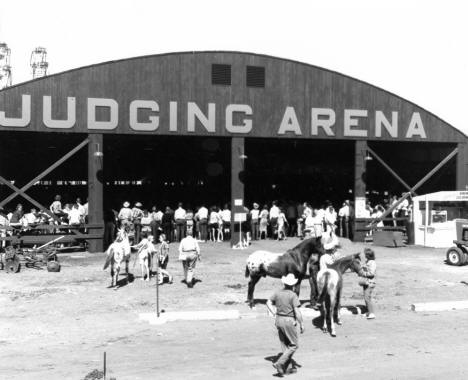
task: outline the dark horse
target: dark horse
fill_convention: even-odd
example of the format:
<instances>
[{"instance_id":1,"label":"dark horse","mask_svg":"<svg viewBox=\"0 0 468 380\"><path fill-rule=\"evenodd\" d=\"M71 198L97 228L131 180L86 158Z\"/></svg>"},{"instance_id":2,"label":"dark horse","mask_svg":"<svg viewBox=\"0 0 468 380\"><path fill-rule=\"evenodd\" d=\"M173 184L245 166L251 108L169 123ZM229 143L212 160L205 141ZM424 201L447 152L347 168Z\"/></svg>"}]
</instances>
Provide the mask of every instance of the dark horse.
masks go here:
<instances>
[{"instance_id":1,"label":"dark horse","mask_svg":"<svg viewBox=\"0 0 468 380\"><path fill-rule=\"evenodd\" d=\"M301 282L306 274L308 266L308 262L313 254L314 260L318 260L320 256L324 253L323 246L320 239L310 238L302 242L295 247L282 254L274 253L268 251L262 250L255 251L248 257L245 272L245 276L250 278L248 286L248 292L247 301L250 307L254 307L254 302L253 295L256 284L260 278L268 276L276 278L280 278L289 273L293 273L298 280L293 290L299 295Z\"/></svg>"},{"instance_id":2,"label":"dark horse","mask_svg":"<svg viewBox=\"0 0 468 380\"><path fill-rule=\"evenodd\" d=\"M337 324L341 324L340 307L341 309L341 295L343 284L342 276L345 271L350 268L358 274L362 275L362 269L361 265L360 254L356 253L339 259L334 263L329 265L327 269L319 271L317 276L318 290L320 295L319 299L321 314L323 321L323 332L328 333L327 320L327 313L330 320L331 335L336 336L334 320L336 319Z\"/></svg>"}]
</instances>

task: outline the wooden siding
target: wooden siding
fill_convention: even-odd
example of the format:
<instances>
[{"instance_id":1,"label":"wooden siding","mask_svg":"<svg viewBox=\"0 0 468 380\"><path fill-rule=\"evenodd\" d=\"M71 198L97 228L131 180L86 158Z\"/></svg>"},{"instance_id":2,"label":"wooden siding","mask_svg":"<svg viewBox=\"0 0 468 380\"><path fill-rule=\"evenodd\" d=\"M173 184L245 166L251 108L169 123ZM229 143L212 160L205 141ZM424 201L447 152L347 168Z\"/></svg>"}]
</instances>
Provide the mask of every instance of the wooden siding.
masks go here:
<instances>
[{"instance_id":1,"label":"wooden siding","mask_svg":"<svg viewBox=\"0 0 468 380\"><path fill-rule=\"evenodd\" d=\"M73 70L17 85L0 91L0 111L5 111L6 117L19 117L21 113L21 94L31 94L31 123L25 128L0 126L0 130L96 133L120 133L176 135L180 134L213 135L197 122L195 132L187 132L187 102L195 102L203 112L207 113L209 103L216 103L216 135L220 136L343 139L364 139L343 135L344 109L361 109L369 111L367 118L359 118L359 128L368 130L367 140L382 140L409 141L405 136L407 128L413 114L419 112L427 135L426 140L416 135L411 141L456 142L466 142L465 135L439 118L414 104L384 90L338 73L302 63L261 55L232 52L191 52L141 57L105 63ZM118 104L118 127L113 130L87 130L87 98L113 98ZM135 132L129 126L129 103L134 100L155 100L159 106L159 128L153 132ZM225 111L228 104L246 104L252 108L252 132L245 134L234 134L225 130ZM45 94L52 97L52 115L54 119L66 119L67 97L76 97L76 123L73 128L64 130L47 128L43 123L42 98ZM337 115L333 130L336 134L330 138L320 129L318 136L311 136L311 107L333 109ZM393 111L398 111L399 137L391 137L383 128L382 137L374 137L375 114L376 110L382 111L389 120ZM294 107L302 132L301 137L291 133L279 136L278 129L287 106ZM211 67L213 63L232 64L232 86L211 85ZM246 65L265 66L266 84L265 88L246 87ZM178 102L178 132L169 132L169 104L172 100ZM140 115L147 118L151 112L142 110Z\"/></svg>"}]
</instances>

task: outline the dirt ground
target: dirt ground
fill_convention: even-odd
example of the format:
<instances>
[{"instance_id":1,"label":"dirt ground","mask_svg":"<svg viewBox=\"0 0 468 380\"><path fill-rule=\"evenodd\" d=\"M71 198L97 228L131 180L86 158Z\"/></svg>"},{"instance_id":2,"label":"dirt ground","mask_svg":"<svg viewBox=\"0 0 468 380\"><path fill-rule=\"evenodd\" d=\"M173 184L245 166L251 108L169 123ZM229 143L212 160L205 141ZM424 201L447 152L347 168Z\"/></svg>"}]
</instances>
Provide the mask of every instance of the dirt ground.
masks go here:
<instances>
[{"instance_id":1,"label":"dirt ground","mask_svg":"<svg viewBox=\"0 0 468 380\"><path fill-rule=\"evenodd\" d=\"M104 254L73 253L61 257L62 271L58 273L23 268L19 274L10 274L0 271L0 379L83 379L93 371L102 370L104 351L107 355L108 379L214 379L275 378L271 362L280 350L273 319L267 317L265 305L259 302L253 311L245 305L247 281L244 276L245 260L250 253L259 248L282 252L300 242L297 238L281 242L266 241L256 242L247 250L231 250L227 243L202 243L202 260L196 268L196 277L202 280L191 290L181 283L182 269L177 259L177 244L171 244L169 269L174 276L174 283L160 287L160 307L166 311L215 310L235 309L240 311L242 319L221 321L178 321L155 326L139 320L138 313L155 311L155 282L141 282L139 268L129 265L136 278L133 282L116 290L106 288L110 283L109 273L102 270ZM302 379L465 379L468 375L465 362L468 352L468 330L464 324L468 319L468 311L454 311L417 313L410 310L411 303L468 299L468 267L454 267L444 264L445 251L440 249L375 247L378 269L376 295L377 319L370 321L357 314L343 316L343 325L337 327L337 337L333 338L316 327L318 321L306 318L306 331L300 338L300 347L294 358L300 366L298 373L286 377ZM343 306L363 306L362 292L355 273L346 273L344 281ZM261 279L256 288L255 298L262 301L282 285L278 279ZM342 240L343 253L362 252L365 245ZM307 305L309 286L306 280L302 285L300 299Z\"/></svg>"}]
</instances>

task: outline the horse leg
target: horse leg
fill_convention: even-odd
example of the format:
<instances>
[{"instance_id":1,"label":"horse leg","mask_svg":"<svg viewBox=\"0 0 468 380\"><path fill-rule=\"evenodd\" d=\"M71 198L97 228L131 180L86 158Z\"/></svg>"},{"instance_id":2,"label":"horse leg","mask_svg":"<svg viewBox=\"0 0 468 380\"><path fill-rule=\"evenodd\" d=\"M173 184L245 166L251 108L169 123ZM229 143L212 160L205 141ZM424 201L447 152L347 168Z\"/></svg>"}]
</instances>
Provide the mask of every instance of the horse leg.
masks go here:
<instances>
[{"instance_id":1,"label":"horse leg","mask_svg":"<svg viewBox=\"0 0 468 380\"><path fill-rule=\"evenodd\" d=\"M248 292L247 301L249 305L250 309L254 307L254 301L253 296L256 283L259 281L260 277L261 276L253 276L251 273L250 278L250 280L248 284Z\"/></svg>"},{"instance_id":2,"label":"horse leg","mask_svg":"<svg viewBox=\"0 0 468 380\"><path fill-rule=\"evenodd\" d=\"M111 272L110 270L111 278L111 288L114 287L114 275L115 273L114 269L114 265L112 262L111 267Z\"/></svg>"},{"instance_id":3,"label":"horse leg","mask_svg":"<svg viewBox=\"0 0 468 380\"><path fill-rule=\"evenodd\" d=\"M323 333L327 333L328 332L327 317L327 297L329 296L325 296L320 307L321 313L322 319L323 317L323 322L322 329Z\"/></svg>"},{"instance_id":4,"label":"horse leg","mask_svg":"<svg viewBox=\"0 0 468 380\"><path fill-rule=\"evenodd\" d=\"M301 276L298 276L298 280L295 286L294 287L294 291L297 295L299 298L300 290L300 289L302 278Z\"/></svg>"},{"instance_id":5,"label":"horse leg","mask_svg":"<svg viewBox=\"0 0 468 380\"><path fill-rule=\"evenodd\" d=\"M316 265L312 264L309 267L309 272L310 278L309 276L310 292L310 304L311 306L315 306L317 302L318 295L317 276L318 271Z\"/></svg>"},{"instance_id":6,"label":"horse leg","mask_svg":"<svg viewBox=\"0 0 468 380\"><path fill-rule=\"evenodd\" d=\"M118 278L120 270L120 266L118 266L115 270L114 281L116 287L118 284Z\"/></svg>"},{"instance_id":7,"label":"horse leg","mask_svg":"<svg viewBox=\"0 0 468 380\"><path fill-rule=\"evenodd\" d=\"M334 317L336 318L336 322L338 325L342 325L341 318L341 289L337 290L336 300L336 304L334 312Z\"/></svg>"},{"instance_id":8,"label":"horse leg","mask_svg":"<svg viewBox=\"0 0 468 380\"><path fill-rule=\"evenodd\" d=\"M330 303L329 308L330 322L331 332L331 336L336 337L335 325L334 321L334 317L336 302L336 290L332 290L332 294L330 294Z\"/></svg>"}]
</instances>

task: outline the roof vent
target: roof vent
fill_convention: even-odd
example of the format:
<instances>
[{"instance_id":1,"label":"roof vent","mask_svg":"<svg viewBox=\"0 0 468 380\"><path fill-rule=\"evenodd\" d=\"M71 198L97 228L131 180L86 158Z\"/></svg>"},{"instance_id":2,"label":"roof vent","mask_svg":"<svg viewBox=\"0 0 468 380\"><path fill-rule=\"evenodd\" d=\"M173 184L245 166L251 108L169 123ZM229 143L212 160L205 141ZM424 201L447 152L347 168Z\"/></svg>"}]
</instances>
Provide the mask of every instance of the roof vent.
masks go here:
<instances>
[{"instance_id":1,"label":"roof vent","mask_svg":"<svg viewBox=\"0 0 468 380\"><path fill-rule=\"evenodd\" d=\"M211 70L212 84L215 85L227 85L227 86L231 85L231 65L225 64L212 64L212 72Z\"/></svg>"},{"instance_id":2,"label":"roof vent","mask_svg":"<svg viewBox=\"0 0 468 380\"><path fill-rule=\"evenodd\" d=\"M246 83L248 87L255 87L264 88L265 86L265 67L255 66L247 66L246 77Z\"/></svg>"}]
</instances>

